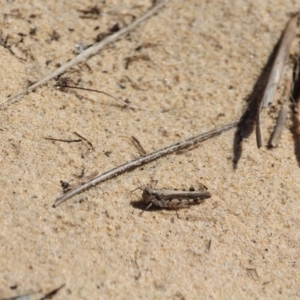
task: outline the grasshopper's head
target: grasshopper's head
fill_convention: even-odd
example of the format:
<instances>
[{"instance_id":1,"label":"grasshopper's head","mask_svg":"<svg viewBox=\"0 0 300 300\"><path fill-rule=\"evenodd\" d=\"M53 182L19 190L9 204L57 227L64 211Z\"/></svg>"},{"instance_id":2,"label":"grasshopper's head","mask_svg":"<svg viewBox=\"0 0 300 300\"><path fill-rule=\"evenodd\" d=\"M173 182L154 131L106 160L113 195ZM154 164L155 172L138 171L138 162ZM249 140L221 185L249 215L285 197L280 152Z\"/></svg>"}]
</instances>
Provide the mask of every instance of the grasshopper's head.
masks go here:
<instances>
[{"instance_id":1,"label":"grasshopper's head","mask_svg":"<svg viewBox=\"0 0 300 300\"><path fill-rule=\"evenodd\" d=\"M152 198L152 194L151 189L148 185L143 191L142 196L144 202L146 203L150 203Z\"/></svg>"},{"instance_id":2,"label":"grasshopper's head","mask_svg":"<svg viewBox=\"0 0 300 300\"><path fill-rule=\"evenodd\" d=\"M148 186L143 190L142 196L143 200L146 204L148 204L146 208L141 213L141 215L144 211L149 209L153 204L152 200L153 198L153 193L152 189Z\"/></svg>"}]
</instances>

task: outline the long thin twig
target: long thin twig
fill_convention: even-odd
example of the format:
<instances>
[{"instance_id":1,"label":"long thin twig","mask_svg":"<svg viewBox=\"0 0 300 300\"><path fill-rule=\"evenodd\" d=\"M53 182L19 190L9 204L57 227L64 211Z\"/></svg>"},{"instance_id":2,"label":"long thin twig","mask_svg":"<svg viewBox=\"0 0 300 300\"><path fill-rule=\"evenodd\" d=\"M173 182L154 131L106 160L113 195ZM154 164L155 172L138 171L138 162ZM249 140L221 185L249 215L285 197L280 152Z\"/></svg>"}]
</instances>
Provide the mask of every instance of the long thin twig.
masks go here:
<instances>
[{"instance_id":1,"label":"long thin twig","mask_svg":"<svg viewBox=\"0 0 300 300\"><path fill-rule=\"evenodd\" d=\"M121 174L127 171L137 168L137 167L164 156L189 147L196 144L220 134L233 128L239 123L236 120L235 122L227 124L221 127L214 129L210 131L185 140L171 145L142 157L121 165L94 178L82 185L78 186L57 198L53 206L56 207L68 199L84 190L85 190L99 183Z\"/></svg>"},{"instance_id":2,"label":"long thin twig","mask_svg":"<svg viewBox=\"0 0 300 300\"><path fill-rule=\"evenodd\" d=\"M13 96L8 98L0 104L0 106L6 103L15 101L20 97L24 95L29 93L38 87L44 84L48 81L61 74L70 68L77 64L86 60L92 56L98 53L102 48L110 43L114 42L122 36L127 34L141 23L148 18L152 16L160 9L164 6L166 0L161 0L156 2L158 3L148 11L142 16L134 21L129 25L122 29L90 47L68 62L40 80L26 89L17 94Z\"/></svg>"}]
</instances>

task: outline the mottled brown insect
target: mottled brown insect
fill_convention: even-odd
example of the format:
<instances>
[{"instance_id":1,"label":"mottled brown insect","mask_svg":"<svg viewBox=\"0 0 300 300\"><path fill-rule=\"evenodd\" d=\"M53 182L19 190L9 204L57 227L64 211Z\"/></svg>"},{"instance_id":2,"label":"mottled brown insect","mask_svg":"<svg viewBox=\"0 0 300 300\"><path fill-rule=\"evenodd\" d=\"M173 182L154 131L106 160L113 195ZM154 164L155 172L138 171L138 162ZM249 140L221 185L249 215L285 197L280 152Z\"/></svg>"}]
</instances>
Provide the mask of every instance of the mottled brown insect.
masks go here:
<instances>
[{"instance_id":1,"label":"mottled brown insect","mask_svg":"<svg viewBox=\"0 0 300 300\"><path fill-rule=\"evenodd\" d=\"M157 189L153 189L148 186L143 190L142 197L143 201L147 204L149 204L146 209L147 210L153 205L161 208L170 209L176 209L185 208L202 202L206 199L211 197L211 194L207 191L195 191L193 188L188 191L179 190Z\"/></svg>"}]
</instances>

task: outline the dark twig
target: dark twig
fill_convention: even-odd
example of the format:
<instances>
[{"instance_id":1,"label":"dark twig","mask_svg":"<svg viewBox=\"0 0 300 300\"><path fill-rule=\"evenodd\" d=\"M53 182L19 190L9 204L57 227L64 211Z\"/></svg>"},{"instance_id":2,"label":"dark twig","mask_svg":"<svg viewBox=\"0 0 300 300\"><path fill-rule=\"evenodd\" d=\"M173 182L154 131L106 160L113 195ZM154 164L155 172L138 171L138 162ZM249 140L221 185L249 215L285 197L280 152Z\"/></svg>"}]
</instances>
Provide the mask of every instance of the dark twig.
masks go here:
<instances>
[{"instance_id":1,"label":"dark twig","mask_svg":"<svg viewBox=\"0 0 300 300\"><path fill-rule=\"evenodd\" d=\"M133 136L132 135L132 140L134 145L137 149L138 151L141 156L145 156L147 153L144 149L140 143L138 139Z\"/></svg>"},{"instance_id":2,"label":"dark twig","mask_svg":"<svg viewBox=\"0 0 300 300\"><path fill-rule=\"evenodd\" d=\"M62 285L55 289L49 292L39 300L46 300L50 299L55 295L56 295L58 291L62 289L65 285L66 284L62 284Z\"/></svg>"},{"instance_id":3,"label":"dark twig","mask_svg":"<svg viewBox=\"0 0 300 300\"><path fill-rule=\"evenodd\" d=\"M72 140L68 140L60 139L50 138L44 137L44 139L54 141L62 142L71 143L78 142L82 142L82 140L80 139Z\"/></svg>"},{"instance_id":4,"label":"dark twig","mask_svg":"<svg viewBox=\"0 0 300 300\"><path fill-rule=\"evenodd\" d=\"M74 131L75 136L76 135L88 143L88 145L93 149L91 150L95 150L95 149L91 142L89 141L84 137L78 133Z\"/></svg>"}]
</instances>

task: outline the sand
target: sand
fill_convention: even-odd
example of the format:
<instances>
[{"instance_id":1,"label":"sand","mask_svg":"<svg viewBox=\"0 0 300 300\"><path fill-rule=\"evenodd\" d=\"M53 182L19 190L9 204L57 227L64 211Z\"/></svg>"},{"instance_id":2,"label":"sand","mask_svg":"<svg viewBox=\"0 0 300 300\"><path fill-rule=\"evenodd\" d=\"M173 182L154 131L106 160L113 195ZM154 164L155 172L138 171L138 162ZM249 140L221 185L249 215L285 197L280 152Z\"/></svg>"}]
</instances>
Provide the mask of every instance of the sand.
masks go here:
<instances>
[{"instance_id":1,"label":"sand","mask_svg":"<svg viewBox=\"0 0 300 300\"><path fill-rule=\"evenodd\" d=\"M238 119L242 116L257 79L291 15L299 9L297 1L223 1L175 0L168 2L160 12L139 26L126 37L106 47L98 54L61 75L74 85L101 90L127 101L138 109L126 108L107 96L79 90L60 91L54 86L58 80L52 80L16 102L1 108L0 129L1 140L0 157L1 204L0 261L0 299L36 292L27 299L40 299L45 293L66 284L52 299L300 299L299 169L293 136L286 126L278 148L267 149L266 145L276 116L275 112L267 114L262 128L264 148L257 149L254 133L245 141L237 169L232 168L234 129L207 141L190 150L170 155L100 184L70 199L56 208L51 207L62 191L60 180L73 184L96 172L102 173L140 156L132 141L133 135L148 153ZM0 102L15 94L75 57L79 42L84 47L93 44L97 36L128 24L151 8L151 1L41 1L4 1L0 2L2 39L0 50ZM131 191L157 180L156 188L180 189L205 185L213 196L199 205L177 211L167 210L150 210L143 213L130 203L141 199L141 190ZM283 86L281 81L272 110L277 110ZM51 141L46 137L71 141L80 139L76 133L86 138L78 142Z\"/></svg>"}]
</instances>

